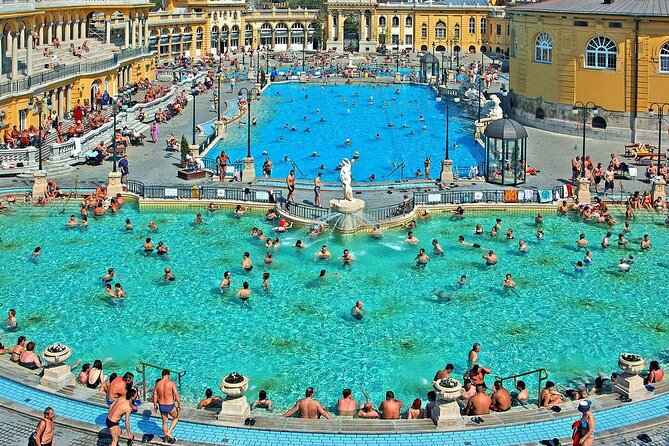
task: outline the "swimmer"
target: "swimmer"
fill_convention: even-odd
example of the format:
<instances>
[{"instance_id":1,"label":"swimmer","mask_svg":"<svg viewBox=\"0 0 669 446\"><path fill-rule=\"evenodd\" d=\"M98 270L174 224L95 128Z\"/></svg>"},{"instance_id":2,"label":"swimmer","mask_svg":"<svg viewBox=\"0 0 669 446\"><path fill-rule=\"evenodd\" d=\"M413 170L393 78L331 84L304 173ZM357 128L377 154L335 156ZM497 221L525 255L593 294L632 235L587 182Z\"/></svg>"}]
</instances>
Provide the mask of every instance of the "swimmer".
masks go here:
<instances>
[{"instance_id":1,"label":"swimmer","mask_svg":"<svg viewBox=\"0 0 669 446\"><path fill-rule=\"evenodd\" d=\"M33 261L37 260L41 254L41 247L36 247L30 256L30 260Z\"/></svg>"},{"instance_id":2,"label":"swimmer","mask_svg":"<svg viewBox=\"0 0 669 446\"><path fill-rule=\"evenodd\" d=\"M607 232L601 243L601 246L604 248L608 248L610 243L610 238L612 235L612 233L611 232Z\"/></svg>"},{"instance_id":3,"label":"swimmer","mask_svg":"<svg viewBox=\"0 0 669 446\"><path fill-rule=\"evenodd\" d=\"M516 284L513 280L511 274L506 274L504 281L502 282L502 286L505 288L515 288Z\"/></svg>"},{"instance_id":4,"label":"swimmer","mask_svg":"<svg viewBox=\"0 0 669 446\"><path fill-rule=\"evenodd\" d=\"M351 144L351 140L347 138L344 143L345 145L350 146Z\"/></svg>"},{"instance_id":5,"label":"swimmer","mask_svg":"<svg viewBox=\"0 0 669 446\"><path fill-rule=\"evenodd\" d=\"M243 285L242 289L238 290L237 294L236 295L243 301L247 301L250 297L252 292L249 288L249 284L246 280L244 283L243 281Z\"/></svg>"},{"instance_id":6,"label":"swimmer","mask_svg":"<svg viewBox=\"0 0 669 446\"><path fill-rule=\"evenodd\" d=\"M381 136L378 132L376 135L376 139L381 139Z\"/></svg>"},{"instance_id":7,"label":"swimmer","mask_svg":"<svg viewBox=\"0 0 669 446\"><path fill-rule=\"evenodd\" d=\"M152 253L154 249L154 245L151 238L146 238L145 242L142 246L143 249L145 254L147 254L147 255Z\"/></svg>"},{"instance_id":8,"label":"swimmer","mask_svg":"<svg viewBox=\"0 0 669 446\"><path fill-rule=\"evenodd\" d=\"M405 122L402 127L404 128L408 128L408 126Z\"/></svg>"},{"instance_id":9,"label":"swimmer","mask_svg":"<svg viewBox=\"0 0 669 446\"><path fill-rule=\"evenodd\" d=\"M538 240L543 240L544 238L544 230L540 228L539 228L536 235Z\"/></svg>"},{"instance_id":10,"label":"swimmer","mask_svg":"<svg viewBox=\"0 0 669 446\"><path fill-rule=\"evenodd\" d=\"M392 122L388 122L387 127L390 128L394 127L394 124Z\"/></svg>"},{"instance_id":11,"label":"swimmer","mask_svg":"<svg viewBox=\"0 0 669 446\"><path fill-rule=\"evenodd\" d=\"M427 130L428 128L425 124L422 128L422 130Z\"/></svg>"},{"instance_id":12,"label":"swimmer","mask_svg":"<svg viewBox=\"0 0 669 446\"><path fill-rule=\"evenodd\" d=\"M319 275L318 279L325 280L326 276L326 270L320 270Z\"/></svg>"},{"instance_id":13,"label":"swimmer","mask_svg":"<svg viewBox=\"0 0 669 446\"><path fill-rule=\"evenodd\" d=\"M584 233L581 233L577 242L578 247L581 248L585 248L588 246L588 242L586 238Z\"/></svg>"},{"instance_id":14,"label":"swimmer","mask_svg":"<svg viewBox=\"0 0 669 446\"><path fill-rule=\"evenodd\" d=\"M363 318L364 312L363 307L364 305L362 301L357 301L355 305L351 310L351 315L354 319L358 320L362 320Z\"/></svg>"},{"instance_id":15,"label":"swimmer","mask_svg":"<svg viewBox=\"0 0 669 446\"><path fill-rule=\"evenodd\" d=\"M379 224L375 225L370 234L371 237L374 238L381 238L383 234L381 230Z\"/></svg>"},{"instance_id":16,"label":"swimmer","mask_svg":"<svg viewBox=\"0 0 669 446\"><path fill-rule=\"evenodd\" d=\"M84 230L88 229L88 218L85 214L82 218L81 223L81 229Z\"/></svg>"},{"instance_id":17,"label":"swimmer","mask_svg":"<svg viewBox=\"0 0 669 446\"><path fill-rule=\"evenodd\" d=\"M201 214L197 212L194 222L195 225L199 225L203 223L203 219Z\"/></svg>"},{"instance_id":18,"label":"swimmer","mask_svg":"<svg viewBox=\"0 0 669 446\"><path fill-rule=\"evenodd\" d=\"M300 240L298 239L293 246L297 248L303 248L305 247L304 243Z\"/></svg>"},{"instance_id":19,"label":"swimmer","mask_svg":"<svg viewBox=\"0 0 669 446\"><path fill-rule=\"evenodd\" d=\"M481 224L477 224L475 228L474 234L479 235L483 234L484 231Z\"/></svg>"},{"instance_id":20,"label":"swimmer","mask_svg":"<svg viewBox=\"0 0 669 446\"><path fill-rule=\"evenodd\" d=\"M589 251L587 251L583 262L587 265L591 264L593 261L592 257L592 253Z\"/></svg>"},{"instance_id":21,"label":"swimmer","mask_svg":"<svg viewBox=\"0 0 669 446\"><path fill-rule=\"evenodd\" d=\"M369 178L370 183L371 182L374 182L376 179L376 177L374 173L372 173Z\"/></svg>"},{"instance_id":22,"label":"swimmer","mask_svg":"<svg viewBox=\"0 0 669 446\"><path fill-rule=\"evenodd\" d=\"M436 238L432 240L433 252L436 255L444 256L444 251Z\"/></svg>"},{"instance_id":23,"label":"swimmer","mask_svg":"<svg viewBox=\"0 0 669 446\"><path fill-rule=\"evenodd\" d=\"M131 231L133 230L133 226L130 219L129 218L125 220L125 222L124 229L127 231Z\"/></svg>"},{"instance_id":24,"label":"swimmer","mask_svg":"<svg viewBox=\"0 0 669 446\"><path fill-rule=\"evenodd\" d=\"M165 267L167 268L164 268L164 280L167 281L173 281L175 280L175 276L174 275L169 267Z\"/></svg>"},{"instance_id":25,"label":"swimmer","mask_svg":"<svg viewBox=\"0 0 669 446\"><path fill-rule=\"evenodd\" d=\"M235 215L240 216L244 214L245 212L249 210L249 207L247 207L243 208L241 205L237 205L234 212Z\"/></svg>"},{"instance_id":26,"label":"swimmer","mask_svg":"<svg viewBox=\"0 0 669 446\"><path fill-rule=\"evenodd\" d=\"M641 242L641 250L647 250L651 248L651 242L648 234L645 234Z\"/></svg>"},{"instance_id":27,"label":"swimmer","mask_svg":"<svg viewBox=\"0 0 669 446\"><path fill-rule=\"evenodd\" d=\"M313 151L311 155L313 157L318 157L318 153L315 151Z\"/></svg>"},{"instance_id":28,"label":"swimmer","mask_svg":"<svg viewBox=\"0 0 669 446\"><path fill-rule=\"evenodd\" d=\"M630 264L630 265L634 263L635 261L635 259L633 255L630 255L627 260L626 263Z\"/></svg>"},{"instance_id":29,"label":"swimmer","mask_svg":"<svg viewBox=\"0 0 669 446\"><path fill-rule=\"evenodd\" d=\"M496 265L498 261L498 256L492 251L494 250L490 250L481 257L486 260L486 265L489 266Z\"/></svg>"},{"instance_id":30,"label":"swimmer","mask_svg":"<svg viewBox=\"0 0 669 446\"><path fill-rule=\"evenodd\" d=\"M326 170L326 168L324 164L321 164L318 169L321 170Z\"/></svg>"},{"instance_id":31,"label":"swimmer","mask_svg":"<svg viewBox=\"0 0 669 446\"><path fill-rule=\"evenodd\" d=\"M360 157L359 152L357 151L355 151L353 157L351 158L355 159L359 159Z\"/></svg>"},{"instance_id":32,"label":"swimmer","mask_svg":"<svg viewBox=\"0 0 669 446\"><path fill-rule=\"evenodd\" d=\"M325 119L321 117L319 121L320 122L322 123L325 122Z\"/></svg>"},{"instance_id":33,"label":"swimmer","mask_svg":"<svg viewBox=\"0 0 669 446\"><path fill-rule=\"evenodd\" d=\"M101 278L102 281L107 282L111 282L116 275L114 268L109 268L106 274L104 274Z\"/></svg>"},{"instance_id":34,"label":"swimmer","mask_svg":"<svg viewBox=\"0 0 669 446\"><path fill-rule=\"evenodd\" d=\"M250 272L253 268L252 261L251 261L249 252L244 252L243 254L242 267L245 271Z\"/></svg>"},{"instance_id":35,"label":"swimmer","mask_svg":"<svg viewBox=\"0 0 669 446\"><path fill-rule=\"evenodd\" d=\"M467 284L467 277L466 275L462 275L460 279L457 282L456 280L456 285L461 286Z\"/></svg>"},{"instance_id":36,"label":"swimmer","mask_svg":"<svg viewBox=\"0 0 669 446\"><path fill-rule=\"evenodd\" d=\"M76 227L80 224L79 223L76 218L75 215L71 215L69 219L66 224L66 226L71 228Z\"/></svg>"},{"instance_id":37,"label":"swimmer","mask_svg":"<svg viewBox=\"0 0 669 446\"><path fill-rule=\"evenodd\" d=\"M264 263L267 265L269 265L273 263L273 261L272 254L269 252L267 252L265 257L264 259Z\"/></svg>"},{"instance_id":38,"label":"swimmer","mask_svg":"<svg viewBox=\"0 0 669 446\"><path fill-rule=\"evenodd\" d=\"M514 234L512 229L510 227L507 231L506 236L507 240L511 240L514 239Z\"/></svg>"},{"instance_id":39,"label":"swimmer","mask_svg":"<svg viewBox=\"0 0 669 446\"><path fill-rule=\"evenodd\" d=\"M575 266L574 271L577 273L581 273L585 271L584 263L581 261L577 261Z\"/></svg>"},{"instance_id":40,"label":"swimmer","mask_svg":"<svg viewBox=\"0 0 669 446\"><path fill-rule=\"evenodd\" d=\"M271 287L269 281L270 273L266 272L262 274L262 280L263 280L261 285L263 289L268 290L270 290Z\"/></svg>"},{"instance_id":41,"label":"swimmer","mask_svg":"<svg viewBox=\"0 0 669 446\"><path fill-rule=\"evenodd\" d=\"M163 241L159 241L157 245L156 250L157 254L161 256L166 255L169 251L169 247L165 245Z\"/></svg>"},{"instance_id":42,"label":"swimmer","mask_svg":"<svg viewBox=\"0 0 669 446\"><path fill-rule=\"evenodd\" d=\"M448 302L452 301L452 297L448 295L443 291L434 292L434 289L433 292L434 296L438 297L439 299L444 300Z\"/></svg>"},{"instance_id":43,"label":"swimmer","mask_svg":"<svg viewBox=\"0 0 669 446\"><path fill-rule=\"evenodd\" d=\"M419 121L425 121L425 117L424 119L423 115L419 115Z\"/></svg>"},{"instance_id":44,"label":"swimmer","mask_svg":"<svg viewBox=\"0 0 669 446\"><path fill-rule=\"evenodd\" d=\"M225 271L224 274L224 276L221 282L219 287L220 289L229 288L229 287L231 283L231 274L229 271Z\"/></svg>"},{"instance_id":45,"label":"swimmer","mask_svg":"<svg viewBox=\"0 0 669 446\"><path fill-rule=\"evenodd\" d=\"M331 258L331 254L328 250L326 245L322 245L321 250L317 253L316 254L317 259L328 260Z\"/></svg>"},{"instance_id":46,"label":"swimmer","mask_svg":"<svg viewBox=\"0 0 669 446\"><path fill-rule=\"evenodd\" d=\"M527 253L529 250L529 248L527 244L524 240L521 239L519 242L519 251L522 253Z\"/></svg>"},{"instance_id":47,"label":"swimmer","mask_svg":"<svg viewBox=\"0 0 669 446\"><path fill-rule=\"evenodd\" d=\"M618 236L618 246L625 246L628 244L628 240L626 239L622 233L621 232Z\"/></svg>"},{"instance_id":48,"label":"swimmer","mask_svg":"<svg viewBox=\"0 0 669 446\"><path fill-rule=\"evenodd\" d=\"M353 256L348 249L344 249L343 251L343 255L341 257L342 262L345 264L350 264L355 260Z\"/></svg>"},{"instance_id":49,"label":"swimmer","mask_svg":"<svg viewBox=\"0 0 669 446\"><path fill-rule=\"evenodd\" d=\"M630 265L625 258L621 258L618 265L617 266L620 272L628 272L630 269Z\"/></svg>"},{"instance_id":50,"label":"swimmer","mask_svg":"<svg viewBox=\"0 0 669 446\"><path fill-rule=\"evenodd\" d=\"M454 215L459 217L463 217L465 212L464 208L461 206L456 206L458 207L450 211L454 214Z\"/></svg>"},{"instance_id":51,"label":"swimmer","mask_svg":"<svg viewBox=\"0 0 669 446\"><path fill-rule=\"evenodd\" d=\"M498 218L496 218L496 221L495 226L494 226L497 231L499 231L503 228L501 226L502 220L503 219Z\"/></svg>"},{"instance_id":52,"label":"swimmer","mask_svg":"<svg viewBox=\"0 0 669 446\"><path fill-rule=\"evenodd\" d=\"M498 235L498 231L497 226L493 226L490 234L492 237L496 237Z\"/></svg>"},{"instance_id":53,"label":"swimmer","mask_svg":"<svg viewBox=\"0 0 669 446\"><path fill-rule=\"evenodd\" d=\"M423 248L420 248L419 251L418 255L416 257L416 266L421 267L425 267L430 260L429 256L428 256Z\"/></svg>"},{"instance_id":54,"label":"swimmer","mask_svg":"<svg viewBox=\"0 0 669 446\"><path fill-rule=\"evenodd\" d=\"M631 228L630 227L629 222L625 222L624 225L623 230L622 228L623 233L627 233L631 232Z\"/></svg>"},{"instance_id":55,"label":"swimmer","mask_svg":"<svg viewBox=\"0 0 669 446\"><path fill-rule=\"evenodd\" d=\"M544 220L543 215L544 214L540 213L535 218L535 224L539 225L542 224Z\"/></svg>"},{"instance_id":56,"label":"swimmer","mask_svg":"<svg viewBox=\"0 0 669 446\"><path fill-rule=\"evenodd\" d=\"M127 296L126 292L123 290L120 283L116 283L114 286L114 290L116 295L116 298L121 299L125 299Z\"/></svg>"},{"instance_id":57,"label":"swimmer","mask_svg":"<svg viewBox=\"0 0 669 446\"><path fill-rule=\"evenodd\" d=\"M111 284L105 284L104 287L105 291L109 297L115 298L117 297L115 292L112 288Z\"/></svg>"},{"instance_id":58,"label":"swimmer","mask_svg":"<svg viewBox=\"0 0 669 446\"><path fill-rule=\"evenodd\" d=\"M273 245L273 240L271 238L267 238L265 241L265 247L267 248L271 248Z\"/></svg>"},{"instance_id":59,"label":"swimmer","mask_svg":"<svg viewBox=\"0 0 669 446\"><path fill-rule=\"evenodd\" d=\"M257 227L253 227L251 231L251 235L253 238L257 238L258 234L258 229Z\"/></svg>"},{"instance_id":60,"label":"swimmer","mask_svg":"<svg viewBox=\"0 0 669 446\"><path fill-rule=\"evenodd\" d=\"M405 238L405 243L409 243L410 244L415 245L419 243L419 241L414 235L412 231L409 231L406 240Z\"/></svg>"}]
</instances>

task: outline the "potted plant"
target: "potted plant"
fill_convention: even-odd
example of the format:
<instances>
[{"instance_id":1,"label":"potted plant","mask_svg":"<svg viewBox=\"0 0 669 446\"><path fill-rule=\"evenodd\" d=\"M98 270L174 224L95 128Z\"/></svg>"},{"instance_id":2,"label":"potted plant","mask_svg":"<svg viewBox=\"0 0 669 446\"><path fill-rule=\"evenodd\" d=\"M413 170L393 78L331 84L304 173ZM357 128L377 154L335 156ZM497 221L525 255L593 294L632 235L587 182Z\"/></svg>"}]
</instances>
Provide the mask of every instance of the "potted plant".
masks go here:
<instances>
[{"instance_id":1,"label":"potted plant","mask_svg":"<svg viewBox=\"0 0 669 446\"><path fill-rule=\"evenodd\" d=\"M186 167L186 161L188 153L190 149L189 143L188 142L185 136L182 135L182 138L180 144L181 165L181 169Z\"/></svg>"},{"instance_id":2,"label":"potted plant","mask_svg":"<svg viewBox=\"0 0 669 446\"><path fill-rule=\"evenodd\" d=\"M72 351L67 345L59 343L54 343L46 348L42 354L42 356L46 362L53 365L57 364L61 364L65 362L72 355Z\"/></svg>"},{"instance_id":3,"label":"potted plant","mask_svg":"<svg viewBox=\"0 0 669 446\"><path fill-rule=\"evenodd\" d=\"M618 359L618 365L623 372L629 374L633 375L637 374L643 370L646 366L646 361L639 355L628 353L622 353Z\"/></svg>"},{"instance_id":4,"label":"potted plant","mask_svg":"<svg viewBox=\"0 0 669 446\"><path fill-rule=\"evenodd\" d=\"M455 379L449 377L449 378L440 379L433 382L433 387L440 397L442 399L446 402L451 402L456 400L460 396L462 391L462 387L459 381Z\"/></svg>"},{"instance_id":5,"label":"potted plant","mask_svg":"<svg viewBox=\"0 0 669 446\"><path fill-rule=\"evenodd\" d=\"M243 396L248 389L249 382L249 378L237 372L232 372L226 376L221 380L220 389L228 398L237 398Z\"/></svg>"}]
</instances>

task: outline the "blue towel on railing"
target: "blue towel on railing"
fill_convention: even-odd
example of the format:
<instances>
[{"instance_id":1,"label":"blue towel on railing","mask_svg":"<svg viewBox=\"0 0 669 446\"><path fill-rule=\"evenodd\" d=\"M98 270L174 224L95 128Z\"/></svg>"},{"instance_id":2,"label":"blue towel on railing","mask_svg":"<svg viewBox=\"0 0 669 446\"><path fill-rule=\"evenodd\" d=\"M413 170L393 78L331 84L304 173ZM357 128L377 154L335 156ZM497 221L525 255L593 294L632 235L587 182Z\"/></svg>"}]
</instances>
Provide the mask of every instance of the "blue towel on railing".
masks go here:
<instances>
[{"instance_id":1,"label":"blue towel on railing","mask_svg":"<svg viewBox=\"0 0 669 446\"><path fill-rule=\"evenodd\" d=\"M540 203L548 203L552 201L553 199L553 194L551 190L540 190L539 193L539 197Z\"/></svg>"}]
</instances>

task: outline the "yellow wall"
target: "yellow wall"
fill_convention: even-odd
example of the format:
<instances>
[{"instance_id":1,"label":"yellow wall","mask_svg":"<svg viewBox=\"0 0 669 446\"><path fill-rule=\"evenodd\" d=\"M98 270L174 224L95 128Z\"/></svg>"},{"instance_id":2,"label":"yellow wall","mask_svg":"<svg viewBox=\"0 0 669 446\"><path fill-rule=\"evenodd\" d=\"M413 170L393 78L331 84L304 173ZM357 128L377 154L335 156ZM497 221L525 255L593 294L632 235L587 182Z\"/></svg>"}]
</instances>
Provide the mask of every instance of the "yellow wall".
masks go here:
<instances>
[{"instance_id":1,"label":"yellow wall","mask_svg":"<svg viewBox=\"0 0 669 446\"><path fill-rule=\"evenodd\" d=\"M488 18L488 25L486 39L490 42L490 46L494 52L499 47L501 53L507 54L509 47L509 21L508 17L496 17L492 16ZM500 34L497 34L498 24L500 28Z\"/></svg>"},{"instance_id":2,"label":"yellow wall","mask_svg":"<svg viewBox=\"0 0 669 446\"><path fill-rule=\"evenodd\" d=\"M609 111L631 111L634 105L634 49L635 23L627 17L607 16L583 16L570 19L527 12L522 13L510 13L512 39L517 39L518 49L515 58L512 43L510 53L510 82L512 90L519 95L534 98L541 96L548 102L570 105L577 101L592 101ZM637 112L648 111L649 102L669 102L669 74L658 74L659 47L669 40L669 17L643 19L639 24L639 38ZM606 70L586 67L585 50L588 42L595 36L606 36L615 42L618 50L615 70ZM547 32L553 40L552 64L535 63L535 39L540 32ZM574 20L589 22L587 27L574 26ZM623 28L610 28L610 22L620 23Z\"/></svg>"},{"instance_id":3,"label":"yellow wall","mask_svg":"<svg viewBox=\"0 0 669 446\"><path fill-rule=\"evenodd\" d=\"M439 45L443 45L448 51L451 45L447 42L455 39L454 45L460 46L462 52L468 52L470 45L474 47L476 52L480 51L481 46L489 47L487 35L481 35L481 18L487 18L488 12L472 11L465 11L454 13L448 10L440 11L430 11L416 10L414 32L414 48L419 51L424 44L430 51L432 48L432 44ZM446 25L446 38L435 38L435 31L436 25L441 19ZM472 16L475 20L474 34L469 33L469 21ZM427 38L422 38L422 30L423 24L427 24ZM457 40L455 37L455 32L456 24L459 24L460 36Z\"/></svg>"}]
</instances>

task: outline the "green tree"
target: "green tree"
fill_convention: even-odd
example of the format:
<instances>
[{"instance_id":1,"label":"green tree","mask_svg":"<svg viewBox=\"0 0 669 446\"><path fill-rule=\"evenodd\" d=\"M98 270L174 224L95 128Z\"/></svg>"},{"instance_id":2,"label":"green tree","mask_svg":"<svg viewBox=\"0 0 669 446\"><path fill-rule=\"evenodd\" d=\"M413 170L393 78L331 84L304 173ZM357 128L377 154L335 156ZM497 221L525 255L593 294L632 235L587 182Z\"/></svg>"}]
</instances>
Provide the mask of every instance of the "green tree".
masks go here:
<instances>
[{"instance_id":1,"label":"green tree","mask_svg":"<svg viewBox=\"0 0 669 446\"><path fill-rule=\"evenodd\" d=\"M180 144L180 148L181 162L185 164L187 156L190 149L188 141L185 136L186 135L182 135L181 143Z\"/></svg>"}]
</instances>

